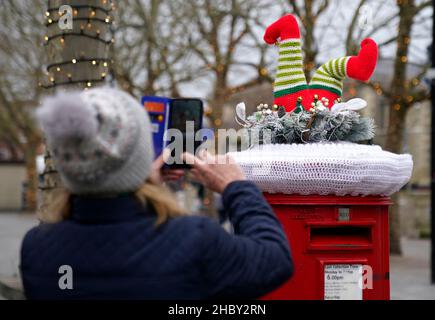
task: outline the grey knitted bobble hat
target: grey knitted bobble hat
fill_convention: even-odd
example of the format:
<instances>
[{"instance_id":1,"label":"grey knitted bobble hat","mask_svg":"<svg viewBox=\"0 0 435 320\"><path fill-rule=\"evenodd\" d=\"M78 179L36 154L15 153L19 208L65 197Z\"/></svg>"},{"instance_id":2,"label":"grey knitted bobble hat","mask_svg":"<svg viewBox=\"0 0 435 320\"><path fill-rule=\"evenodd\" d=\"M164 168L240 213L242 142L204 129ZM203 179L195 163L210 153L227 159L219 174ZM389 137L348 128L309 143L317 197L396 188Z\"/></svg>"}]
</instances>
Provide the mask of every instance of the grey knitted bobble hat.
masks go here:
<instances>
[{"instance_id":1,"label":"grey knitted bobble hat","mask_svg":"<svg viewBox=\"0 0 435 320\"><path fill-rule=\"evenodd\" d=\"M114 194L135 191L141 186L150 174L150 169L154 154L152 142L150 121L147 113L137 100L121 90L109 88L96 88L80 92L60 93L53 97L46 99L41 107L37 111L37 118L45 134L48 147L52 154L57 169L66 188L75 194Z\"/></svg>"}]
</instances>

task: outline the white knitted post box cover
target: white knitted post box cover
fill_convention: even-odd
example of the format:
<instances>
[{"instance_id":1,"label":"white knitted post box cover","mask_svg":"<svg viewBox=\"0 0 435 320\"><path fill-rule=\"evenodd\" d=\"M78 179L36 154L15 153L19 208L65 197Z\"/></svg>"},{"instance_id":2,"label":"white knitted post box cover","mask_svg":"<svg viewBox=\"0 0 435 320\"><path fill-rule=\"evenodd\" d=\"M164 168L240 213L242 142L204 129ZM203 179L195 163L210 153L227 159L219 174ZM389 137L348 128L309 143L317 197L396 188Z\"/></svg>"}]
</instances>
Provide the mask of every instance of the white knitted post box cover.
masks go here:
<instances>
[{"instance_id":1,"label":"white knitted post box cover","mask_svg":"<svg viewBox=\"0 0 435 320\"><path fill-rule=\"evenodd\" d=\"M347 142L335 142L331 143L285 144L275 144L261 145L245 151L230 153L242 168L248 179L256 183L262 191L271 193L300 194L304 195L313 194L325 195L329 194L340 195L390 195L396 192L408 182L411 176L413 165L412 157L408 154L396 154L382 150L380 146L374 145L364 145Z\"/></svg>"}]
</instances>

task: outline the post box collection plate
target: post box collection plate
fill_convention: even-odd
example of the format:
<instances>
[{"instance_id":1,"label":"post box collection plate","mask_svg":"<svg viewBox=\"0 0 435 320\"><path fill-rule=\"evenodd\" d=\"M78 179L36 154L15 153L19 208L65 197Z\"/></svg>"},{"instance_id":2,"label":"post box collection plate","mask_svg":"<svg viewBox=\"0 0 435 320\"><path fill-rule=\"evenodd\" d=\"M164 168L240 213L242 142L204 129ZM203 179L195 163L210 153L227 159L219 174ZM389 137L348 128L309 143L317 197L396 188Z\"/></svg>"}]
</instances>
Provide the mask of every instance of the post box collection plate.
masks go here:
<instances>
[{"instance_id":1,"label":"post box collection plate","mask_svg":"<svg viewBox=\"0 0 435 320\"><path fill-rule=\"evenodd\" d=\"M362 300L362 272L363 268L361 264L326 264L324 267L324 300Z\"/></svg>"}]
</instances>

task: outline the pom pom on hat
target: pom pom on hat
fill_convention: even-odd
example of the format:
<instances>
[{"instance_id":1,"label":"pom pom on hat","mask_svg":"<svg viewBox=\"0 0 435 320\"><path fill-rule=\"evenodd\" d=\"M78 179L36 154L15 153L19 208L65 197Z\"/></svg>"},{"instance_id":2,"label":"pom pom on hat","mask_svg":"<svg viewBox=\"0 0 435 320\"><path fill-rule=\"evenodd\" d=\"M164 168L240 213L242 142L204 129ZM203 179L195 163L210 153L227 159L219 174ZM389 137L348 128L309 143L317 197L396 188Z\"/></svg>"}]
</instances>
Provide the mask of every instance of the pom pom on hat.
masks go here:
<instances>
[{"instance_id":1,"label":"pom pom on hat","mask_svg":"<svg viewBox=\"0 0 435 320\"><path fill-rule=\"evenodd\" d=\"M113 88L102 87L80 92L60 92L55 96L45 100L36 115L47 139L47 147L52 153L53 160L62 180L64 187L74 194L115 194L135 191L142 185L149 175L154 154L151 127L148 115L139 101L125 92Z\"/></svg>"},{"instance_id":2,"label":"pom pom on hat","mask_svg":"<svg viewBox=\"0 0 435 320\"><path fill-rule=\"evenodd\" d=\"M47 99L43 102L42 107L37 110L36 116L47 138L51 143L58 144L63 144L73 140L82 140L89 139L97 134L98 123L95 111L90 108L83 100L79 92L71 92L69 93L63 93Z\"/></svg>"}]
</instances>

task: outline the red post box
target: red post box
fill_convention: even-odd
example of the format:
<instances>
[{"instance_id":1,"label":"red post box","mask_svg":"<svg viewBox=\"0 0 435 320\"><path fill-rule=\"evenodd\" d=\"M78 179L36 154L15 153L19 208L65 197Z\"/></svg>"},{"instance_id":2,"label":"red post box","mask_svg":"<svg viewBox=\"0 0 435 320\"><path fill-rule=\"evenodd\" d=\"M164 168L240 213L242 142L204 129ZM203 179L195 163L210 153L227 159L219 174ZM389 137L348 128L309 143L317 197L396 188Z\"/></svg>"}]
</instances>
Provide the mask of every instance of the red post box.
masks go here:
<instances>
[{"instance_id":1,"label":"red post box","mask_svg":"<svg viewBox=\"0 0 435 320\"><path fill-rule=\"evenodd\" d=\"M389 245L388 208L391 203L389 197L375 196L360 197L348 196L313 196L274 194L265 194L266 198L274 210L284 229L291 248L295 266L294 276L279 288L262 298L267 299L361 299L365 300L384 299L389 299Z\"/></svg>"}]
</instances>

